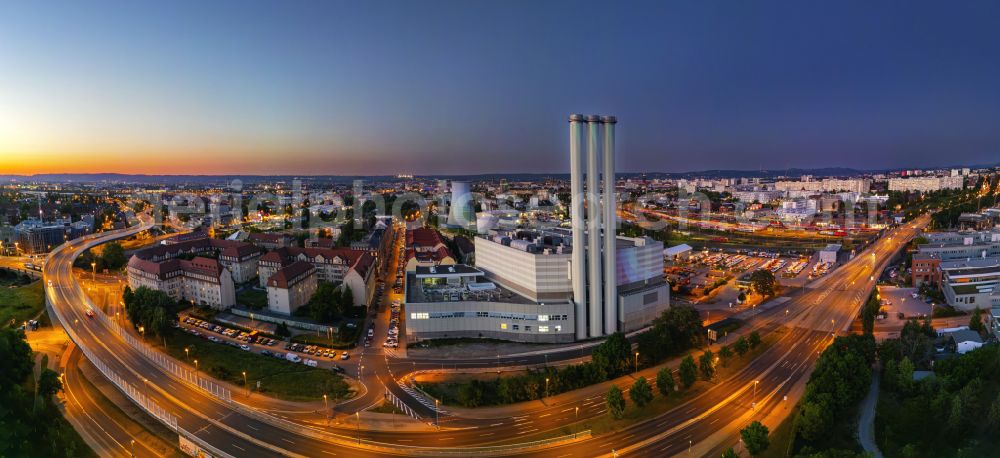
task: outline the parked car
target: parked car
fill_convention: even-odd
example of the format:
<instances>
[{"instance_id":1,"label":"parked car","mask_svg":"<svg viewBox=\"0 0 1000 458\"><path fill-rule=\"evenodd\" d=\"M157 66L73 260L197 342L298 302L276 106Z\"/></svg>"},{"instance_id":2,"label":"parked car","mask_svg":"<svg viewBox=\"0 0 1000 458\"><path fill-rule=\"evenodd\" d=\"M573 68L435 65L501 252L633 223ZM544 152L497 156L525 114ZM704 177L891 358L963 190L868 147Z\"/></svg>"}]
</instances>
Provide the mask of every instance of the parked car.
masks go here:
<instances>
[{"instance_id":1,"label":"parked car","mask_svg":"<svg viewBox=\"0 0 1000 458\"><path fill-rule=\"evenodd\" d=\"M318 362L314 360L310 359L305 359L302 363L310 367L316 367L318 366Z\"/></svg>"},{"instance_id":2,"label":"parked car","mask_svg":"<svg viewBox=\"0 0 1000 458\"><path fill-rule=\"evenodd\" d=\"M349 353L345 351L346 352L343 352L341 356L341 360L348 360L349 358Z\"/></svg>"},{"instance_id":3,"label":"parked car","mask_svg":"<svg viewBox=\"0 0 1000 458\"><path fill-rule=\"evenodd\" d=\"M293 353L287 353L285 356L286 360L291 361L289 362L298 363L303 359Z\"/></svg>"}]
</instances>

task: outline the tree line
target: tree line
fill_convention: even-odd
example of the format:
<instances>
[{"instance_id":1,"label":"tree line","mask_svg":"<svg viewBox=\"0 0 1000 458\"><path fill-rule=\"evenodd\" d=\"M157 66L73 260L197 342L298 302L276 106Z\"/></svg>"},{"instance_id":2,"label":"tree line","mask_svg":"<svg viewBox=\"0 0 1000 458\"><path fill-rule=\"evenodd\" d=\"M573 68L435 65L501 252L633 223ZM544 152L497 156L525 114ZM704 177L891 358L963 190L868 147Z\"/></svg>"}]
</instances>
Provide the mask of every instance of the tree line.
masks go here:
<instances>
[{"instance_id":1,"label":"tree line","mask_svg":"<svg viewBox=\"0 0 1000 458\"><path fill-rule=\"evenodd\" d=\"M63 419L53 398L63 388L59 374L47 367L41 370L37 380L33 376L34 363L31 350L22 332L6 328L0 330L0 456L86 457L95 456L84 444L70 424ZM47 366L48 357L43 357L41 365Z\"/></svg>"}]
</instances>

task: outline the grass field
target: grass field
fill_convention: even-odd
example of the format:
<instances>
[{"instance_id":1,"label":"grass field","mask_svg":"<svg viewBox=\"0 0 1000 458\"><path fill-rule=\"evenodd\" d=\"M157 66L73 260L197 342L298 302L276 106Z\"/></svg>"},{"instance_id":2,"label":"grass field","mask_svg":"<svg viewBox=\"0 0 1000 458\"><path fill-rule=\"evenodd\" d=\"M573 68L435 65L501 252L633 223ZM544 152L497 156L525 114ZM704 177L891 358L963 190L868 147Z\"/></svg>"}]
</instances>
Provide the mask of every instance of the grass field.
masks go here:
<instances>
[{"instance_id":1,"label":"grass field","mask_svg":"<svg viewBox=\"0 0 1000 458\"><path fill-rule=\"evenodd\" d=\"M198 360L198 368L215 378L243 386L243 371L247 373L247 381L256 393L256 381L261 383L260 393L277 398L294 401L305 401L320 400L325 393L332 400L348 399L352 394L348 385L340 375L326 369L311 368L302 364L296 364L284 360L245 351L223 344L214 343L186 333L177 332L167 338L167 353L181 361L191 361ZM162 341L151 337L150 342L162 345ZM279 347L272 351L283 352ZM184 350L189 349L189 359Z\"/></svg>"},{"instance_id":2,"label":"grass field","mask_svg":"<svg viewBox=\"0 0 1000 458\"><path fill-rule=\"evenodd\" d=\"M44 307L44 294L42 281L36 281L28 285L12 288L8 286L0 288L0 323L4 326L10 325L12 320L15 324L19 324L24 321L34 318Z\"/></svg>"},{"instance_id":3,"label":"grass field","mask_svg":"<svg viewBox=\"0 0 1000 458\"><path fill-rule=\"evenodd\" d=\"M259 310L265 308L267 305L267 295L266 291L257 290L250 288L246 288L236 294L236 299L238 304L254 310Z\"/></svg>"}]
</instances>

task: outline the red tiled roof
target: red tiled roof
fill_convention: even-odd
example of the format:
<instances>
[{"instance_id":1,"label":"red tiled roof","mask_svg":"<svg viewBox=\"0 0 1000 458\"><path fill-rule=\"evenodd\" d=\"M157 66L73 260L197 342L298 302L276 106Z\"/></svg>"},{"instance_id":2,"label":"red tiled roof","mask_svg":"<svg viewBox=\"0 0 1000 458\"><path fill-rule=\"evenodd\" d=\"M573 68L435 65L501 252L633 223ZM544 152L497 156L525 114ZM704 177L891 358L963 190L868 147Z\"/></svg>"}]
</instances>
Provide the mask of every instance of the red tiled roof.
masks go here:
<instances>
[{"instance_id":1,"label":"red tiled roof","mask_svg":"<svg viewBox=\"0 0 1000 458\"><path fill-rule=\"evenodd\" d=\"M213 278L217 279L221 276L223 269L222 265L215 259L200 257L196 257L189 261L174 258L161 262L156 262L142 259L133 254L128 263L128 267L155 275L161 280L166 279L170 273L177 271L181 271L209 276Z\"/></svg>"},{"instance_id":2,"label":"red tiled roof","mask_svg":"<svg viewBox=\"0 0 1000 458\"><path fill-rule=\"evenodd\" d=\"M277 287L286 289L293 285L303 278L310 272L315 270L312 264L302 261L296 261L281 269L276 272L268 279L267 284L270 287Z\"/></svg>"}]
</instances>

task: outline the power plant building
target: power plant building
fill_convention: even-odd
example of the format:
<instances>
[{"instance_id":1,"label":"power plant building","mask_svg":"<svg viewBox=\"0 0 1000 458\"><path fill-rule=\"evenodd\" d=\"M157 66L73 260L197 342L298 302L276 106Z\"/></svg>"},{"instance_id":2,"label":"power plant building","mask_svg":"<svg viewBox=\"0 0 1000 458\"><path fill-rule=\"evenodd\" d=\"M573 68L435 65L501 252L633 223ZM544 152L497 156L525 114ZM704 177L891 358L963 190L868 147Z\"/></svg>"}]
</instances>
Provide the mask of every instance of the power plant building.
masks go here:
<instances>
[{"instance_id":1,"label":"power plant building","mask_svg":"<svg viewBox=\"0 0 1000 458\"><path fill-rule=\"evenodd\" d=\"M438 338L481 337L530 342L568 342L639 329L646 326L669 306L669 286L663 279L663 243L647 238L616 236L616 206L614 170L614 117L572 115L570 119L571 191L571 229L493 229L474 237L476 268L463 265L422 267L407 275L406 288L407 336L410 341ZM580 148L587 144L586 156Z\"/></svg>"}]
</instances>

